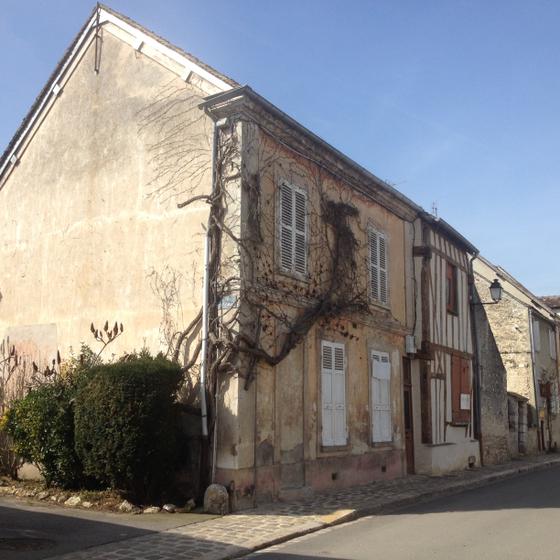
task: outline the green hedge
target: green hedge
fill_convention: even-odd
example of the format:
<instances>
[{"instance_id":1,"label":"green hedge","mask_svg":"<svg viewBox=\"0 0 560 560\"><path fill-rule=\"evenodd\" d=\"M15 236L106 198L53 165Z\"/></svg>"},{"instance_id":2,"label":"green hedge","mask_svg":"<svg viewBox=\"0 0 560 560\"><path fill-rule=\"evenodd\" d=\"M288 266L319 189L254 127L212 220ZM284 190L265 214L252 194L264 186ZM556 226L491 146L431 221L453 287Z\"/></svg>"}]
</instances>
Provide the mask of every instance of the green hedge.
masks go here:
<instances>
[{"instance_id":1,"label":"green hedge","mask_svg":"<svg viewBox=\"0 0 560 560\"><path fill-rule=\"evenodd\" d=\"M5 428L14 441L14 451L25 460L38 465L48 486L53 484L64 487L76 487L82 483L82 467L74 448L74 419L72 407L72 388L63 382L58 381L37 387L25 397L15 402L8 412Z\"/></svg>"},{"instance_id":2,"label":"green hedge","mask_svg":"<svg viewBox=\"0 0 560 560\"><path fill-rule=\"evenodd\" d=\"M77 453L84 467L84 472L104 485L123 491L139 499L155 498L171 479L177 454L177 415L175 396L181 377L180 366L165 359L142 356L131 360L94 367L83 375L78 382L75 406L75 443Z\"/></svg>"}]
</instances>

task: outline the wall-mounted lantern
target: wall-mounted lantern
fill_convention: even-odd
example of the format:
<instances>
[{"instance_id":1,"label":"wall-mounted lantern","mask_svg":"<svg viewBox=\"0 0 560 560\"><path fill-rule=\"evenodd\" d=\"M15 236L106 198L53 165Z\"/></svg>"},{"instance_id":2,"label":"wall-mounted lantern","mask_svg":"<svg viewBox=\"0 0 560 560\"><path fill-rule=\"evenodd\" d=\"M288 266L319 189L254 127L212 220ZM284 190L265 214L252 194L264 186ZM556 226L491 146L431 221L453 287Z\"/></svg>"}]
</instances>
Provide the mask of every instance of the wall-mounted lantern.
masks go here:
<instances>
[{"instance_id":1,"label":"wall-mounted lantern","mask_svg":"<svg viewBox=\"0 0 560 560\"><path fill-rule=\"evenodd\" d=\"M499 303L501 301L503 293L503 289L498 279L496 277L489 286L490 294L492 301L488 302L477 302L473 305L490 305Z\"/></svg>"},{"instance_id":2,"label":"wall-mounted lantern","mask_svg":"<svg viewBox=\"0 0 560 560\"><path fill-rule=\"evenodd\" d=\"M496 277L491 284L489 288L491 297L494 303L498 303L502 299L502 295L503 289L498 279Z\"/></svg>"}]
</instances>

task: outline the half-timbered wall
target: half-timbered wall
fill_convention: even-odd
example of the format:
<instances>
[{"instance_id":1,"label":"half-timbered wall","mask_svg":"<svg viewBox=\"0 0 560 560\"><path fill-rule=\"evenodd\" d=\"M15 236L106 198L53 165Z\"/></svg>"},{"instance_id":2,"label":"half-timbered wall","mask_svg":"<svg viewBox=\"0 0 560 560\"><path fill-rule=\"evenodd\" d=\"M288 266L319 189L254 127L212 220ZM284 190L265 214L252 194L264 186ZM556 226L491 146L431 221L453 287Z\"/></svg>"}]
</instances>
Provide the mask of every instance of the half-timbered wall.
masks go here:
<instances>
[{"instance_id":1,"label":"half-timbered wall","mask_svg":"<svg viewBox=\"0 0 560 560\"><path fill-rule=\"evenodd\" d=\"M440 472L457 468L465 468L472 457L478 462L478 443L473 439L472 418L473 399L472 394L472 381L473 377L472 358L473 350L469 296L469 254L444 233L425 223L417 222L415 264L417 291L416 297L417 307L415 336L419 352L413 364L413 383L415 427L415 448L417 471L422 472ZM444 444L456 444L452 448Z\"/></svg>"}]
</instances>

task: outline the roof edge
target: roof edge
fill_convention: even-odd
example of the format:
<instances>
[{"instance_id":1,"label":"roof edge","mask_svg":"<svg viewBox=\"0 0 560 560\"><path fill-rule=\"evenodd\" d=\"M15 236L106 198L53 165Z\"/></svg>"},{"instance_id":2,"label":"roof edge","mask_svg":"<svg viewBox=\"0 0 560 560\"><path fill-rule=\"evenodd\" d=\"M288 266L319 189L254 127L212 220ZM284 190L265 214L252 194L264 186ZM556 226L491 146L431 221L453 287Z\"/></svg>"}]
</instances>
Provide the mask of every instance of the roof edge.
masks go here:
<instances>
[{"instance_id":1,"label":"roof edge","mask_svg":"<svg viewBox=\"0 0 560 560\"><path fill-rule=\"evenodd\" d=\"M424 210L412 200L362 166L303 125L262 96L256 92L247 84L228 91L219 93L206 97L199 107L209 112L216 107L245 97L261 106L268 112L288 126L294 129L320 147L342 161L367 181L370 181L406 206L414 213L420 215Z\"/></svg>"},{"instance_id":2,"label":"roof edge","mask_svg":"<svg viewBox=\"0 0 560 560\"><path fill-rule=\"evenodd\" d=\"M207 73L212 75L229 87L237 87L238 83L214 69L189 53L176 46L124 15L103 4L97 4L91 12L87 19L64 53L25 116L0 157L0 181L10 166L10 161L15 157L12 166L17 163L20 156L17 152L21 142L25 140L48 101L56 83L65 76L65 71L77 54L90 33L96 28L96 21L105 13L121 21L123 25L132 26L139 32L147 36L162 47L173 51L183 59ZM102 26L107 20L100 20Z\"/></svg>"},{"instance_id":3,"label":"roof edge","mask_svg":"<svg viewBox=\"0 0 560 560\"><path fill-rule=\"evenodd\" d=\"M547 312L551 316L550 321L555 321L558 315L540 298L534 294L506 270L502 267L494 264L486 258L479 254L476 258L478 259L495 272L496 276L508 282L521 292L530 300L531 304L535 307L541 308Z\"/></svg>"}]
</instances>

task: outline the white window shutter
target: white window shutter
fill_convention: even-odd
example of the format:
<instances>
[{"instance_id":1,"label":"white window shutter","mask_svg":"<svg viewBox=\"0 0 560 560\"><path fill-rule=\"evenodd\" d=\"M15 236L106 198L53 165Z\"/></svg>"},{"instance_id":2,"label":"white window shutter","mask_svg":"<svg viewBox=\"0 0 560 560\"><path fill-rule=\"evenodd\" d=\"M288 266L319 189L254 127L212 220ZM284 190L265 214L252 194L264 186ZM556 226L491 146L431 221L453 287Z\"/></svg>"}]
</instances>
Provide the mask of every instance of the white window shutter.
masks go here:
<instances>
[{"instance_id":1,"label":"white window shutter","mask_svg":"<svg viewBox=\"0 0 560 560\"><path fill-rule=\"evenodd\" d=\"M293 194L292 189L287 185L281 184L280 217L280 241L281 267L286 270L291 271L293 267L293 218L294 214L293 207Z\"/></svg>"},{"instance_id":2,"label":"white window shutter","mask_svg":"<svg viewBox=\"0 0 560 560\"><path fill-rule=\"evenodd\" d=\"M332 387L333 389L333 423L334 445L345 445L347 441L345 394L345 362L344 349L342 345L336 345L334 348L334 358L333 381Z\"/></svg>"},{"instance_id":3,"label":"white window shutter","mask_svg":"<svg viewBox=\"0 0 560 560\"><path fill-rule=\"evenodd\" d=\"M388 301L388 287L387 264L387 256L386 237L382 234L378 234L379 254L379 281L380 285L379 290L380 297L379 298L381 302L386 304Z\"/></svg>"},{"instance_id":4,"label":"white window shutter","mask_svg":"<svg viewBox=\"0 0 560 560\"><path fill-rule=\"evenodd\" d=\"M289 272L295 272L299 274L306 274L307 270L307 197L305 192L283 182L280 187L280 256L281 268Z\"/></svg>"},{"instance_id":5,"label":"white window shutter","mask_svg":"<svg viewBox=\"0 0 560 560\"><path fill-rule=\"evenodd\" d=\"M385 304L388 303L388 275L387 252L387 241L385 235L370 227L368 231L369 266L370 280L370 297L375 300Z\"/></svg>"},{"instance_id":6,"label":"white window shutter","mask_svg":"<svg viewBox=\"0 0 560 560\"><path fill-rule=\"evenodd\" d=\"M368 232L369 259L370 269L370 295L372 299L379 300L379 274L378 251L378 236L376 231L370 228Z\"/></svg>"},{"instance_id":7,"label":"white window shutter","mask_svg":"<svg viewBox=\"0 0 560 560\"><path fill-rule=\"evenodd\" d=\"M556 349L556 340L555 333L554 329L550 328L549 329L549 339L550 357L555 360L557 356Z\"/></svg>"},{"instance_id":8,"label":"white window shutter","mask_svg":"<svg viewBox=\"0 0 560 560\"><path fill-rule=\"evenodd\" d=\"M372 386L371 385L372 411L372 424L373 442L388 442L392 440L391 389L390 391L391 375L391 366L388 354L374 351L371 358Z\"/></svg>"},{"instance_id":9,"label":"white window shutter","mask_svg":"<svg viewBox=\"0 0 560 560\"><path fill-rule=\"evenodd\" d=\"M322 341L321 346L321 383L322 405L322 442L323 446L346 445L347 440L345 389L345 364L344 345Z\"/></svg>"},{"instance_id":10,"label":"white window shutter","mask_svg":"<svg viewBox=\"0 0 560 560\"><path fill-rule=\"evenodd\" d=\"M294 192L295 211L294 216L294 271L300 274L306 274L307 268L307 225L306 196L302 191L296 190Z\"/></svg>"}]
</instances>

